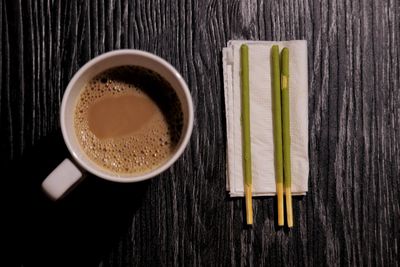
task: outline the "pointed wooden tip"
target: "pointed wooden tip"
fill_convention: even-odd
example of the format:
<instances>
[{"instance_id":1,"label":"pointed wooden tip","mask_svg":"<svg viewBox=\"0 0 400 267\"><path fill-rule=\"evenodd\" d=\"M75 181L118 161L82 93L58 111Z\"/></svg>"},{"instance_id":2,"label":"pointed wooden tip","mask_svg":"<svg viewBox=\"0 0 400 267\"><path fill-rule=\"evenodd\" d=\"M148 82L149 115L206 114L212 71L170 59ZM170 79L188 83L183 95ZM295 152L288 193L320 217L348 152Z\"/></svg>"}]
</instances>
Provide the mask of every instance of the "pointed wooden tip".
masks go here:
<instances>
[{"instance_id":1,"label":"pointed wooden tip","mask_svg":"<svg viewBox=\"0 0 400 267\"><path fill-rule=\"evenodd\" d=\"M251 185L245 184L245 194L246 212L246 221L248 225L252 225L253 223L253 216L252 199L252 190Z\"/></svg>"},{"instance_id":2,"label":"pointed wooden tip","mask_svg":"<svg viewBox=\"0 0 400 267\"><path fill-rule=\"evenodd\" d=\"M286 203L287 221L288 227L291 228L293 227L293 216L292 199L292 195L290 186L285 188L286 199Z\"/></svg>"},{"instance_id":3,"label":"pointed wooden tip","mask_svg":"<svg viewBox=\"0 0 400 267\"><path fill-rule=\"evenodd\" d=\"M277 183L277 197L278 211L277 209L278 215L278 226L283 226L284 224L284 206L283 189L283 183Z\"/></svg>"}]
</instances>

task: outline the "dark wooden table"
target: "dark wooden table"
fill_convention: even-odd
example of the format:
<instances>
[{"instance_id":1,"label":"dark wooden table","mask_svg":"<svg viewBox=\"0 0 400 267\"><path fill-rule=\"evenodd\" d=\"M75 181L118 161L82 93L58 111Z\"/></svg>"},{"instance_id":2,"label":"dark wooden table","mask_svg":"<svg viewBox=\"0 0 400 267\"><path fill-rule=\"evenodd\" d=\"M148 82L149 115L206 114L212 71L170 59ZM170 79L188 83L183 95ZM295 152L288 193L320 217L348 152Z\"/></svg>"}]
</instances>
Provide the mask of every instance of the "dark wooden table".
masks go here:
<instances>
[{"instance_id":1,"label":"dark wooden table","mask_svg":"<svg viewBox=\"0 0 400 267\"><path fill-rule=\"evenodd\" d=\"M176 266L304 266L395 266L400 264L400 169L400 4L399 0L321 1L304 0L288 1L209 1L205 0L171 1L150 0L146 1L64 1L2 0L0 4L0 138L2 225L2 249L1 266ZM68 154L62 140L59 128L59 107L63 93L70 78L85 62L104 52L122 48L135 48L155 53L172 63L182 74L189 86L194 100L196 120L191 142L181 159L169 170L155 179L144 183L120 186L91 176L59 203L50 202L40 190L40 182ZM248 229L244 224L243 199L229 199L225 191L226 133L222 77L221 51L229 39L274 40L307 39L309 66L309 154L310 160L309 193L304 197L294 199L295 226L292 230L281 229L276 226L275 199L268 197L254 200L254 227Z\"/></svg>"}]
</instances>

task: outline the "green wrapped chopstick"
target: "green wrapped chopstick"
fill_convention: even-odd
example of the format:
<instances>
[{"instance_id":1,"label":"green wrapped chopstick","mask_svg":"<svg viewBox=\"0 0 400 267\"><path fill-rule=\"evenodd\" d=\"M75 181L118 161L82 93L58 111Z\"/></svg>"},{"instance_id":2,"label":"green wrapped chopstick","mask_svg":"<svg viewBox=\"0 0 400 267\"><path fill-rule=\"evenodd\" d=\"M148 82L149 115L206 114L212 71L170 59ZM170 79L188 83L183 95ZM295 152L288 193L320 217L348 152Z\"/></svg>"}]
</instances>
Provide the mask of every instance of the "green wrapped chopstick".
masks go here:
<instances>
[{"instance_id":1,"label":"green wrapped chopstick","mask_svg":"<svg viewBox=\"0 0 400 267\"><path fill-rule=\"evenodd\" d=\"M283 163L282 140L282 129L281 106L281 81L280 77L281 73L280 68L279 52L279 48L277 45L273 45L271 50L272 76L272 88L273 86L272 95L273 123L274 143L275 172L276 185L278 210L277 209L278 217L278 225L282 226L284 225L283 182Z\"/></svg>"},{"instance_id":2,"label":"green wrapped chopstick","mask_svg":"<svg viewBox=\"0 0 400 267\"><path fill-rule=\"evenodd\" d=\"M288 48L283 48L281 55L281 79L282 101L282 126L283 148L283 157L284 179L284 187L285 189L286 203L287 223L289 228L294 226L293 225L292 196L291 191L291 163L290 142L291 144L290 135L290 129L289 88L289 52Z\"/></svg>"},{"instance_id":3,"label":"green wrapped chopstick","mask_svg":"<svg viewBox=\"0 0 400 267\"><path fill-rule=\"evenodd\" d=\"M244 181L245 200L246 206L246 219L248 226L253 224L252 196L252 173L250 132L250 107L249 84L249 47L244 43L241 47L241 107L242 111L241 115L242 129L243 157Z\"/></svg>"}]
</instances>

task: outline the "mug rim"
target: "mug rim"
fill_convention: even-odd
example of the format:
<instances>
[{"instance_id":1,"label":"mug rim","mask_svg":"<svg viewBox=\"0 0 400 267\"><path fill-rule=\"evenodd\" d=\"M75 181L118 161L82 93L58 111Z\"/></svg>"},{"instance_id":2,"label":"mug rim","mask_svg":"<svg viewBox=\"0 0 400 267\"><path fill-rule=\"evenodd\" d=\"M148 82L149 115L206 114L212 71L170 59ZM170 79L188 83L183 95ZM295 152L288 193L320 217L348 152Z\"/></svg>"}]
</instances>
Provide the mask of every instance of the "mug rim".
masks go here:
<instances>
[{"instance_id":1,"label":"mug rim","mask_svg":"<svg viewBox=\"0 0 400 267\"><path fill-rule=\"evenodd\" d=\"M153 178L171 167L183 153L186 148L191 136L193 128L194 115L192 98L188 87L185 81L181 75L170 63L158 56L148 52L134 49L121 49L107 52L97 56L86 63L77 71L69 82L63 96L61 106L60 119L61 129L64 141L70 153L76 162L84 169L100 178L114 182L125 183L139 182ZM188 119L187 128L185 134L181 140L178 147L170 158L155 169L145 173L123 177L114 175L105 171L101 171L101 166L97 169L92 167L76 153L75 149L70 142L70 135L76 133L68 133L66 122L67 102L71 92L75 86L77 81L85 71L105 59L121 55L128 55L141 56L149 59L166 68L178 82L183 92L184 97L187 103L188 113ZM82 148L80 148L81 152L86 155Z\"/></svg>"}]
</instances>

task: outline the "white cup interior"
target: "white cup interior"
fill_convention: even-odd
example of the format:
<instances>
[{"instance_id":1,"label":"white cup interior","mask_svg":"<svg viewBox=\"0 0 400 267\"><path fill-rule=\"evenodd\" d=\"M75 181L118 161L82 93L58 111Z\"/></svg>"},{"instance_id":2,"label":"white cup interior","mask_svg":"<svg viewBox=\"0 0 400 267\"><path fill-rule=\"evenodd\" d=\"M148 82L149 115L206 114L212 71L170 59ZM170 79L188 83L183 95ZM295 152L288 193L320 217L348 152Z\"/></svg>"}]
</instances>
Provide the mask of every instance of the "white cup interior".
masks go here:
<instances>
[{"instance_id":1,"label":"white cup interior","mask_svg":"<svg viewBox=\"0 0 400 267\"><path fill-rule=\"evenodd\" d=\"M145 180L153 177L159 174L171 166L179 157L183 152L190 138L193 126L193 106L191 96L187 86L180 74L166 61L152 54L146 52L135 50L118 50L103 54L93 59L84 65L74 76L71 80L66 90L62 101L60 118L62 133L66 144L70 152L79 165L96 176L109 180L117 182L135 182ZM126 65L134 65L150 69L161 75L165 80L169 82L176 92L181 104L183 115L183 127L181 137L175 152L169 159L156 169L146 173L134 175L124 175L105 170L88 158L82 149L76 137L74 126L74 110L79 96L87 82L95 76L108 69Z\"/></svg>"}]
</instances>

